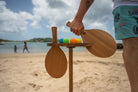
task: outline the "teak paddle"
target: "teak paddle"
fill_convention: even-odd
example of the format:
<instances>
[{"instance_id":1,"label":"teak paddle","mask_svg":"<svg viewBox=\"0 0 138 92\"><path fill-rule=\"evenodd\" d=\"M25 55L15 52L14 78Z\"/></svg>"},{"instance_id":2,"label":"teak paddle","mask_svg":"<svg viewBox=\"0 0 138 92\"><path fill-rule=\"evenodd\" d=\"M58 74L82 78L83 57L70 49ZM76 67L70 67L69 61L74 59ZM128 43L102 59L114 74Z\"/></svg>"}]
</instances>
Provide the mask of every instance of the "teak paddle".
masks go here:
<instances>
[{"instance_id":1,"label":"teak paddle","mask_svg":"<svg viewBox=\"0 0 138 92\"><path fill-rule=\"evenodd\" d=\"M63 51L60 49L58 45L53 45L49 51L48 52L45 59L45 65L46 69L49 74L50 75L55 78L59 78L63 76L65 73L67 69L67 60L65 55ZM57 42L57 28L56 27L52 27L53 42L54 43L56 44Z\"/></svg>"},{"instance_id":2,"label":"teak paddle","mask_svg":"<svg viewBox=\"0 0 138 92\"><path fill-rule=\"evenodd\" d=\"M82 38L84 43L89 43L93 45L91 46L86 46L87 50L96 56L101 57L107 57L111 56L115 53L116 49L116 43L113 37L108 33L102 30L96 29L90 29L88 30L82 30L81 35ZM66 24L69 28L71 24L71 22L68 22L68 23Z\"/></svg>"}]
</instances>

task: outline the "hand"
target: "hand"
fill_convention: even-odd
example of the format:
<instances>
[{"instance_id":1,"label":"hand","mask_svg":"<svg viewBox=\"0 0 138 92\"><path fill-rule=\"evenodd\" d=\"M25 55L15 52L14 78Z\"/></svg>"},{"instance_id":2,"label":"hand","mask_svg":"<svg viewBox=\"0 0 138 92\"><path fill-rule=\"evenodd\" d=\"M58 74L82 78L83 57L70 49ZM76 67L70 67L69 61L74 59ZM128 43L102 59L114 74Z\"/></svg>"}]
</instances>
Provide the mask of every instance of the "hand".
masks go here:
<instances>
[{"instance_id":1,"label":"hand","mask_svg":"<svg viewBox=\"0 0 138 92\"><path fill-rule=\"evenodd\" d=\"M74 34L79 36L80 34L81 36L81 32L84 28L84 26L82 22L80 22L73 20L71 23L70 29L71 27L70 31L71 30Z\"/></svg>"}]
</instances>

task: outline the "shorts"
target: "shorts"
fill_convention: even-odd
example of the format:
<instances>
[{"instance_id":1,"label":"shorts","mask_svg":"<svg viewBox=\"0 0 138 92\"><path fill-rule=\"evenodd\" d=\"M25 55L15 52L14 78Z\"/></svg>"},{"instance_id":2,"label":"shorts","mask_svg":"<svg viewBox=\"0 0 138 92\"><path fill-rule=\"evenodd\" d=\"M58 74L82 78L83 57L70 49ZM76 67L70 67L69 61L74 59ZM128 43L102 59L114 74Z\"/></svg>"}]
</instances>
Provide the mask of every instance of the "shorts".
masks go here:
<instances>
[{"instance_id":1,"label":"shorts","mask_svg":"<svg viewBox=\"0 0 138 92\"><path fill-rule=\"evenodd\" d=\"M126 38L137 37L138 37L138 6L120 6L116 8L115 8L113 12L114 18L115 35L116 40L121 40Z\"/></svg>"}]
</instances>

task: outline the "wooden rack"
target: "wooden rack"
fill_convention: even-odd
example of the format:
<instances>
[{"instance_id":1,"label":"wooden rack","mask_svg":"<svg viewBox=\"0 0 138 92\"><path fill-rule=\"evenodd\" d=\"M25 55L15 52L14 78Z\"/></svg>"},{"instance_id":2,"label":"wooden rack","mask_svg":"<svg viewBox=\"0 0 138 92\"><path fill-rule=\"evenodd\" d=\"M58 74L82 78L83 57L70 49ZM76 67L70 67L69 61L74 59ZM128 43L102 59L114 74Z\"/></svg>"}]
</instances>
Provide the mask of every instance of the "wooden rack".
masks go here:
<instances>
[{"instance_id":1,"label":"wooden rack","mask_svg":"<svg viewBox=\"0 0 138 92\"><path fill-rule=\"evenodd\" d=\"M47 46L64 46L68 48L69 50L69 92L73 92L73 48L78 47L93 46L91 44L85 43L48 43Z\"/></svg>"}]
</instances>

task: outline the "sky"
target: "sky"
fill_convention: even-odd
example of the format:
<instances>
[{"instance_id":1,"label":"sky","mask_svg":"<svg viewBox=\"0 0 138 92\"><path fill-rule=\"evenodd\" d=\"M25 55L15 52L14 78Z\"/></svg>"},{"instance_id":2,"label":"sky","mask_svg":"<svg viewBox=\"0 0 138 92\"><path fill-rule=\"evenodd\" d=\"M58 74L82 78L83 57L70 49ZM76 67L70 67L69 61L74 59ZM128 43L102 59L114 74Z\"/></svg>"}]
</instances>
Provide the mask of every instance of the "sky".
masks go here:
<instances>
[{"instance_id":1,"label":"sky","mask_svg":"<svg viewBox=\"0 0 138 92\"><path fill-rule=\"evenodd\" d=\"M67 39L74 38L82 38L79 36L77 36L70 32L70 28L66 27L66 23L68 20L72 21L78 9L80 2L80 0L0 0L0 38L4 39L13 40L26 40L39 37L42 38L52 37L51 27L53 26L57 26L58 35L58 39L63 38L69 38ZM114 36L113 15L112 16L113 5L112 0L96 0L93 4L89 9L86 14L83 20L84 25L86 30L87 29L100 29L104 30L110 34L114 37Z\"/></svg>"}]
</instances>

